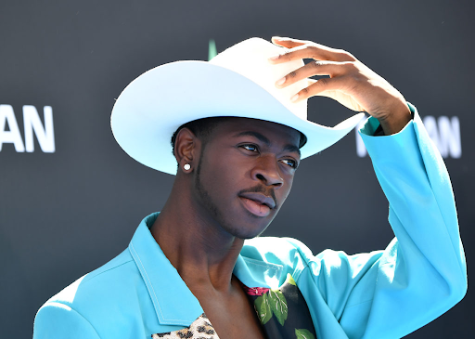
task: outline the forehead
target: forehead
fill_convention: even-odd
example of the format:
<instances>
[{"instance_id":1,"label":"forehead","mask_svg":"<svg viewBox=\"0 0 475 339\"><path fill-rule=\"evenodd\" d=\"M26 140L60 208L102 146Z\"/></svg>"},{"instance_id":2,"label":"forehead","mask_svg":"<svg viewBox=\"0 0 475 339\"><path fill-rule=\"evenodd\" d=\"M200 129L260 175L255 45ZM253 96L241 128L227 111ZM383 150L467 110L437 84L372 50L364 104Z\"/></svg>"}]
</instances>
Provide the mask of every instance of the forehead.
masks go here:
<instances>
[{"instance_id":1,"label":"forehead","mask_svg":"<svg viewBox=\"0 0 475 339\"><path fill-rule=\"evenodd\" d=\"M254 119L233 117L225 120L216 127L215 132L216 136L230 137L234 135L238 135L243 132L251 131L260 133L270 140L273 143L282 143L299 145L301 136L300 132L290 127L276 123Z\"/></svg>"}]
</instances>

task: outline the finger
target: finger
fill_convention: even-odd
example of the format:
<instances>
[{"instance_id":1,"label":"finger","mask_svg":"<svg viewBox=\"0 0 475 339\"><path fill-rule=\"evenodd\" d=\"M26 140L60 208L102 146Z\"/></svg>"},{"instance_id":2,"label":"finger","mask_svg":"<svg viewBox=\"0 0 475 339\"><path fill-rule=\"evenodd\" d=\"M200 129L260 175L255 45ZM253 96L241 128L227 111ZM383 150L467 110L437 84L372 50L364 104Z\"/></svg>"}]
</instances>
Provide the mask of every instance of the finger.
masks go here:
<instances>
[{"instance_id":1,"label":"finger","mask_svg":"<svg viewBox=\"0 0 475 339\"><path fill-rule=\"evenodd\" d=\"M300 40L287 37L283 37L273 36L271 39L274 44L284 47L288 48L292 48L295 47L309 43L309 41Z\"/></svg>"},{"instance_id":2,"label":"finger","mask_svg":"<svg viewBox=\"0 0 475 339\"><path fill-rule=\"evenodd\" d=\"M343 83L346 81L344 77L336 77L334 78L324 78L317 80L312 80L313 84L303 89L293 96L291 99L292 102L297 102L315 96L319 95L321 96L325 96L325 92L331 91L335 91L342 88Z\"/></svg>"},{"instance_id":3,"label":"finger","mask_svg":"<svg viewBox=\"0 0 475 339\"><path fill-rule=\"evenodd\" d=\"M314 61L309 63L302 67L290 73L282 78L276 82L275 86L282 88L292 84L305 78L318 75L328 75L332 77L338 76L346 73L350 71L350 67L352 67L351 62L318 61Z\"/></svg>"},{"instance_id":4,"label":"finger","mask_svg":"<svg viewBox=\"0 0 475 339\"><path fill-rule=\"evenodd\" d=\"M322 45L314 43L309 43L296 46L288 50L283 53L270 58L269 61L276 64L294 60L303 59L314 59L318 60L339 61L341 62L346 61L356 61L356 58L348 52L340 49L336 49L332 48Z\"/></svg>"}]
</instances>

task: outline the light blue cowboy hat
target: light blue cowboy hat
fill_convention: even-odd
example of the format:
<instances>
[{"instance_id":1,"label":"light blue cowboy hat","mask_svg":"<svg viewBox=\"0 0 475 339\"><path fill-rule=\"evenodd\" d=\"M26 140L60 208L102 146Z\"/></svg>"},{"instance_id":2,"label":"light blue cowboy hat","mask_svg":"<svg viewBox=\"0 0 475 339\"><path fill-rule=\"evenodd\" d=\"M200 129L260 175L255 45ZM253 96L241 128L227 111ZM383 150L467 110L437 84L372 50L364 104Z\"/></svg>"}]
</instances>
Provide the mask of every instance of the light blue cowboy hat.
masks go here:
<instances>
[{"instance_id":1,"label":"light blue cowboy hat","mask_svg":"<svg viewBox=\"0 0 475 339\"><path fill-rule=\"evenodd\" d=\"M327 127L307 120L307 99L294 103L290 101L291 97L309 84L305 79L281 89L275 87L275 82L284 76L304 65L302 60L273 65L267 59L283 52L282 48L260 38L251 38L235 45L222 52L210 61L180 61L164 64L146 72L130 83L123 91L113 107L111 118L111 126L115 138L124 151L137 161L154 169L174 175L178 169L170 141L173 134L181 125L194 120L208 117L223 116L259 119L292 127L305 135L308 142L300 149L302 159L321 151L334 144L352 130L365 115L361 112L333 127Z\"/></svg>"}]
</instances>

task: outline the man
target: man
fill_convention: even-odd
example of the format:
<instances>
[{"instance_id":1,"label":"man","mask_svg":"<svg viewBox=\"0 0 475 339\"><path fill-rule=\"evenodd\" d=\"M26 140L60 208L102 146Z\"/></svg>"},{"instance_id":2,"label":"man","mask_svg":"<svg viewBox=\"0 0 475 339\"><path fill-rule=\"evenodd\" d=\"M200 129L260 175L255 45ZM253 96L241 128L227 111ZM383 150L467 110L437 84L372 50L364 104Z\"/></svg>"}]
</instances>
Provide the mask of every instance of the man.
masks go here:
<instances>
[{"instance_id":1,"label":"man","mask_svg":"<svg viewBox=\"0 0 475 339\"><path fill-rule=\"evenodd\" d=\"M272 38L275 46L260 39L247 40L221 53L211 63L190 61L167 64L145 73L129 85L117 100L111 122L115 137L126 152L145 165L176 176L171 194L161 212L146 217L139 226L128 248L112 261L75 282L46 303L36 315L34 338L261 338L400 338L438 317L461 299L466 291L466 270L450 182L441 158L429 140L417 112L397 90L347 52L309 42L286 38ZM335 143L357 124L362 115L357 115L331 129L306 121L306 99L316 95L328 96L356 111L365 111L372 116L361 131L380 183L390 203L389 219L397 238L383 251L353 256L341 252L327 251L315 256L301 243L295 239L255 238L270 224L290 192L292 181L301 160ZM314 75L330 75L318 81L307 79ZM316 60L304 65L304 57Z\"/></svg>"}]
</instances>

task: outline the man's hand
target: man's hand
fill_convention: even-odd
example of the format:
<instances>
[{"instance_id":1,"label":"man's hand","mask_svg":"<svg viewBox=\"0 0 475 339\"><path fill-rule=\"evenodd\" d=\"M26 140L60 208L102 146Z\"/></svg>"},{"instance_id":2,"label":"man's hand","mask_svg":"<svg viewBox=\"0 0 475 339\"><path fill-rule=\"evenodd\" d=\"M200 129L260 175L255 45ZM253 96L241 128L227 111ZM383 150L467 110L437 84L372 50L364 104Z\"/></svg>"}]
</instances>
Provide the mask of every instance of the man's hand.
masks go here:
<instances>
[{"instance_id":1,"label":"man's hand","mask_svg":"<svg viewBox=\"0 0 475 339\"><path fill-rule=\"evenodd\" d=\"M288 38L273 37L272 40L274 44L288 48L285 53L273 57L269 61L275 64L298 59L315 59L311 62L289 74L275 83L277 87L284 87L302 79L317 75L328 75L330 78L322 78L318 80L308 79L310 85L294 95L291 100L297 101L315 96L324 96L336 100L348 108L357 111L364 111L378 119L386 135L397 133L410 121L411 117L410 111L403 96L383 78L374 72L358 60L350 53L339 49L335 49L309 41L305 41Z\"/></svg>"}]
</instances>

